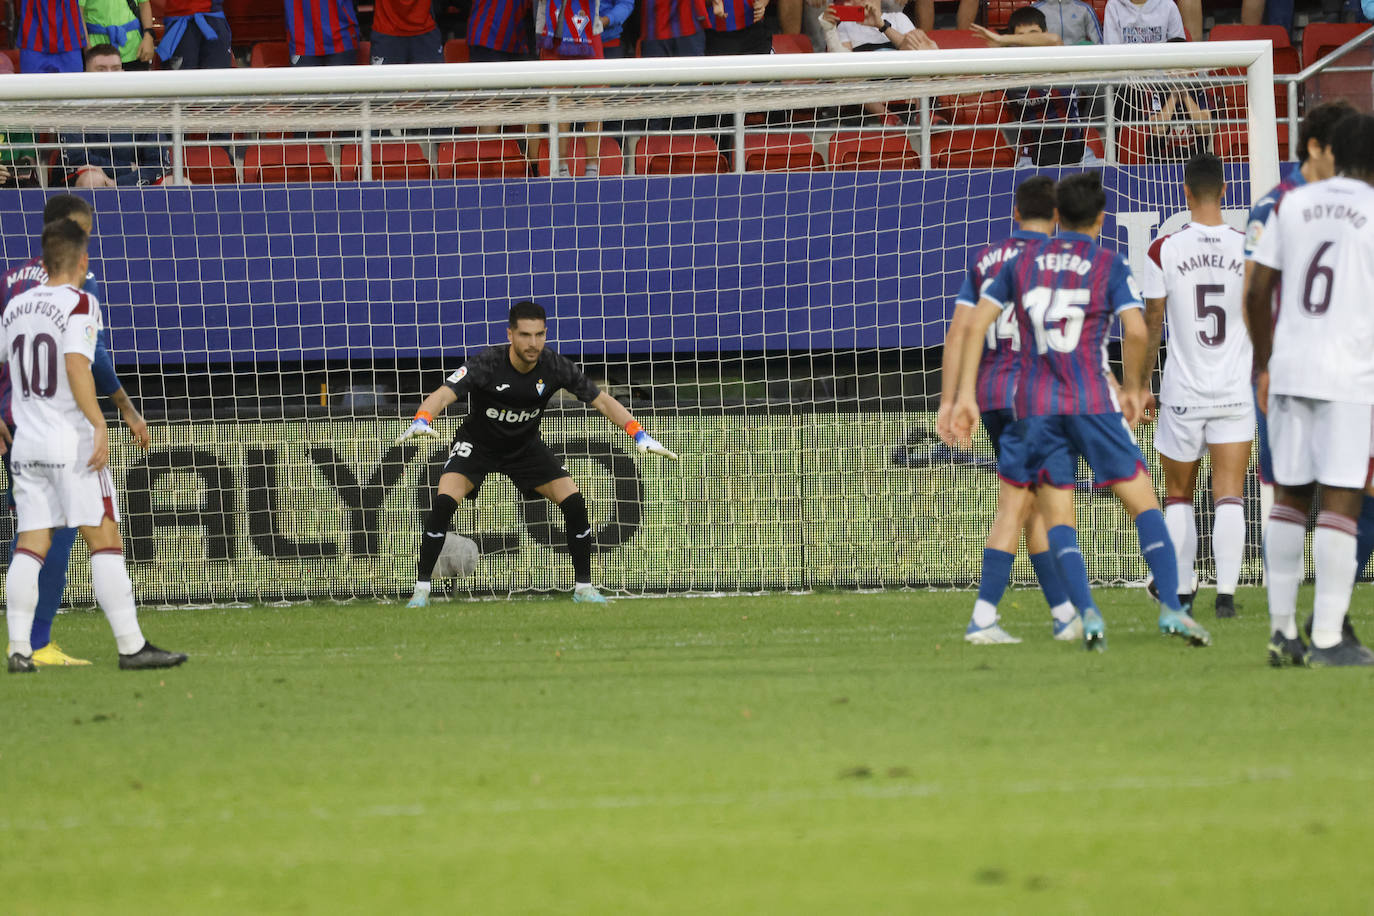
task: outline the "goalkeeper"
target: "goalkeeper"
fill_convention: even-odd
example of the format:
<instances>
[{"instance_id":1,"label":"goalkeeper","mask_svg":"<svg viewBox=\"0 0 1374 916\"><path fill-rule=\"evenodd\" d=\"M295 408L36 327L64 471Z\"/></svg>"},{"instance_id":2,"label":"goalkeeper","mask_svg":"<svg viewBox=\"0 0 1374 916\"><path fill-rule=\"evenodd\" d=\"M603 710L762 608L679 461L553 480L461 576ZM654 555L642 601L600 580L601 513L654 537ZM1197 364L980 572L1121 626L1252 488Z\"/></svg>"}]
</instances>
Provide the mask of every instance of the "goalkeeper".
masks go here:
<instances>
[{"instance_id":1,"label":"goalkeeper","mask_svg":"<svg viewBox=\"0 0 1374 916\"><path fill-rule=\"evenodd\" d=\"M442 550L453 515L462 499L474 496L488 474L497 471L509 477L521 493L535 492L555 503L563 514L575 577L574 602L606 602L591 581L592 530L586 502L557 455L541 439L539 425L549 401L559 389L566 389L633 437L640 452L651 452L676 460L677 456L644 431L623 405L597 387L576 364L546 347L547 321L543 307L526 300L511 307L508 324L509 346L493 346L473 356L423 402L412 424L396 440L397 445L416 437L439 438L432 426L434 417L463 396L470 396L470 411L455 435L425 526L420 548L417 579L409 607L427 606L433 570Z\"/></svg>"}]
</instances>

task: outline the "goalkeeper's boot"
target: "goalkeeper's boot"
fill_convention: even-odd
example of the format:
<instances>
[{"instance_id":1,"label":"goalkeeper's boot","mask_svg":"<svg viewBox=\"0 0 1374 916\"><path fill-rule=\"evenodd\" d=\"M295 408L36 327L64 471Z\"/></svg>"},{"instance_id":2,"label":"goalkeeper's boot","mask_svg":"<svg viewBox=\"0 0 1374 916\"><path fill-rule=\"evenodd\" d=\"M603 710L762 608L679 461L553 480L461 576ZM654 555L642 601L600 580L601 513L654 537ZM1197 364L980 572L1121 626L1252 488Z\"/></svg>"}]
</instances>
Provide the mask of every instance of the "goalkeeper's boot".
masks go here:
<instances>
[{"instance_id":1,"label":"goalkeeper's boot","mask_svg":"<svg viewBox=\"0 0 1374 916\"><path fill-rule=\"evenodd\" d=\"M1316 646L1311 646L1306 656L1307 667L1374 666L1374 652L1361 644L1343 638L1336 645L1323 649Z\"/></svg>"},{"instance_id":2,"label":"goalkeeper's boot","mask_svg":"<svg viewBox=\"0 0 1374 916\"><path fill-rule=\"evenodd\" d=\"M1211 642L1210 634L1195 621L1185 610L1175 611L1163 608L1158 619L1158 626L1161 633L1167 636L1177 636L1187 641L1190 646L1199 647L1209 646Z\"/></svg>"},{"instance_id":3,"label":"goalkeeper's boot","mask_svg":"<svg viewBox=\"0 0 1374 916\"><path fill-rule=\"evenodd\" d=\"M607 600L594 585L588 584L577 584L574 590L573 597L573 602L580 603L607 604Z\"/></svg>"},{"instance_id":4,"label":"goalkeeper's boot","mask_svg":"<svg viewBox=\"0 0 1374 916\"><path fill-rule=\"evenodd\" d=\"M1282 667L1286 665L1303 666L1306 661L1307 647L1300 635L1289 640L1280 630L1274 630L1267 646L1268 663L1274 667Z\"/></svg>"},{"instance_id":5,"label":"goalkeeper's boot","mask_svg":"<svg viewBox=\"0 0 1374 916\"><path fill-rule=\"evenodd\" d=\"M430 583L417 581L412 595L407 604L407 608L423 608L428 606L430 594Z\"/></svg>"},{"instance_id":6,"label":"goalkeeper's boot","mask_svg":"<svg viewBox=\"0 0 1374 916\"><path fill-rule=\"evenodd\" d=\"M7 669L9 673L33 673L37 671L37 667L34 663L32 655L25 655L13 650L7 652Z\"/></svg>"},{"instance_id":7,"label":"goalkeeper's boot","mask_svg":"<svg viewBox=\"0 0 1374 916\"><path fill-rule=\"evenodd\" d=\"M41 667L82 666L91 666L91 662L87 660L76 658L67 654L54 642L50 642L46 645L33 651L32 658L34 664Z\"/></svg>"},{"instance_id":8,"label":"goalkeeper's boot","mask_svg":"<svg viewBox=\"0 0 1374 916\"><path fill-rule=\"evenodd\" d=\"M1069 620L1063 622L1052 618L1052 629L1053 637L1056 641L1075 642L1083 638L1083 626L1081 618L1077 614Z\"/></svg>"},{"instance_id":9,"label":"goalkeeper's boot","mask_svg":"<svg viewBox=\"0 0 1374 916\"><path fill-rule=\"evenodd\" d=\"M1020 644L1021 640L1011 635L1001 627L999 622L995 621L987 627L980 627L971 620L964 635L964 640L970 644L979 645Z\"/></svg>"},{"instance_id":10,"label":"goalkeeper's boot","mask_svg":"<svg viewBox=\"0 0 1374 916\"><path fill-rule=\"evenodd\" d=\"M179 666L188 659L186 654L167 651L159 648L145 640L143 647L137 652L127 655L119 654L119 666L121 670L161 669Z\"/></svg>"},{"instance_id":11,"label":"goalkeeper's boot","mask_svg":"<svg viewBox=\"0 0 1374 916\"><path fill-rule=\"evenodd\" d=\"M1355 633L1349 614L1347 613L1342 622L1342 642L1349 641L1356 645L1363 645ZM1302 628L1302 632L1310 642L1314 621L1314 614L1309 614L1305 619Z\"/></svg>"},{"instance_id":12,"label":"goalkeeper's boot","mask_svg":"<svg viewBox=\"0 0 1374 916\"><path fill-rule=\"evenodd\" d=\"M1089 608L1080 613L1081 625L1085 649L1098 652L1105 651L1107 646L1105 632L1105 623L1099 611L1095 608Z\"/></svg>"}]
</instances>

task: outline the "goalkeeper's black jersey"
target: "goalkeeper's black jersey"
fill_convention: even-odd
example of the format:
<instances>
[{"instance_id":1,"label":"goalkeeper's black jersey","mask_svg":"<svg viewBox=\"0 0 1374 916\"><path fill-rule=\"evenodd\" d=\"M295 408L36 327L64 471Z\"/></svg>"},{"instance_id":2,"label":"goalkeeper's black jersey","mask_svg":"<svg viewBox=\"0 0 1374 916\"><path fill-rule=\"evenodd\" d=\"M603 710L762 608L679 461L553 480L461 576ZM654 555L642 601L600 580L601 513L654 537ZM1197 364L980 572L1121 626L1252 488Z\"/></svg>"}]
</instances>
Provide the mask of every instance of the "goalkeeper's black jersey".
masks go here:
<instances>
[{"instance_id":1,"label":"goalkeeper's black jersey","mask_svg":"<svg viewBox=\"0 0 1374 916\"><path fill-rule=\"evenodd\" d=\"M480 443L510 452L538 437L540 422L549 401L559 389L566 389L581 401L589 403L600 394L600 390L575 363L547 348L543 350L534 368L528 373L519 373L509 361L509 345L499 345L484 350L469 358L464 365L446 379L445 383L459 398L470 397L469 411L459 434Z\"/></svg>"}]
</instances>

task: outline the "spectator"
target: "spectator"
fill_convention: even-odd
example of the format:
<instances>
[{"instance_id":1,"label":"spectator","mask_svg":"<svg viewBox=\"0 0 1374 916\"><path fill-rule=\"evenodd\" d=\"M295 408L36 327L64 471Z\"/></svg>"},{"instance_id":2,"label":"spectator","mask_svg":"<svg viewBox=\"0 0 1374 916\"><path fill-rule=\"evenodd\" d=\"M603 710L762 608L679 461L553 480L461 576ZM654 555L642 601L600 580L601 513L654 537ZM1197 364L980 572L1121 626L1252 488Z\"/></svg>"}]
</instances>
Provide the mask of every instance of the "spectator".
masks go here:
<instances>
[{"instance_id":1,"label":"spectator","mask_svg":"<svg viewBox=\"0 0 1374 916\"><path fill-rule=\"evenodd\" d=\"M467 36L470 62L497 62L526 61L531 59L528 35L531 21L531 0L473 0L468 22Z\"/></svg>"},{"instance_id":2,"label":"spectator","mask_svg":"<svg viewBox=\"0 0 1374 916\"><path fill-rule=\"evenodd\" d=\"M879 0L861 0L860 5L864 8L865 18L862 23L839 21L833 9L828 8L821 16L822 27L826 29L827 50L841 52L848 51L925 50L937 50L935 43L902 12L883 12Z\"/></svg>"},{"instance_id":3,"label":"spectator","mask_svg":"<svg viewBox=\"0 0 1374 916\"><path fill-rule=\"evenodd\" d=\"M601 7L603 57L617 59L625 56L625 50L620 43L624 26L634 9L634 0L607 0Z\"/></svg>"},{"instance_id":4,"label":"spectator","mask_svg":"<svg viewBox=\"0 0 1374 916\"><path fill-rule=\"evenodd\" d=\"M149 0L142 0L137 5L137 16L132 5L128 0L81 0L90 47L107 42L119 49L124 68L128 70L147 70L156 52L156 45L152 34L153 16Z\"/></svg>"},{"instance_id":5,"label":"spectator","mask_svg":"<svg viewBox=\"0 0 1374 916\"><path fill-rule=\"evenodd\" d=\"M1178 0L1178 5L1185 30L1192 41L1203 41L1203 10L1201 0ZM1245 25L1259 25L1264 21L1266 4L1265 0L1243 0L1241 7L1241 23ZM1291 0L1287 4L1291 12Z\"/></svg>"},{"instance_id":6,"label":"spectator","mask_svg":"<svg viewBox=\"0 0 1374 916\"><path fill-rule=\"evenodd\" d=\"M29 187L38 186L37 169L37 154L32 133L7 133L0 133L0 187L6 188ZM4 63L9 64L7 56ZM10 69L2 72L14 72Z\"/></svg>"},{"instance_id":7,"label":"spectator","mask_svg":"<svg viewBox=\"0 0 1374 916\"><path fill-rule=\"evenodd\" d=\"M1179 9L1172 0L1108 0L1104 16L1104 44L1140 43L1160 43L1177 40L1186 40Z\"/></svg>"},{"instance_id":8,"label":"spectator","mask_svg":"<svg viewBox=\"0 0 1374 916\"><path fill-rule=\"evenodd\" d=\"M165 33L157 48L158 57L172 69L220 69L233 67L232 38L222 7L223 0L167 0L164 13Z\"/></svg>"},{"instance_id":9,"label":"spectator","mask_svg":"<svg viewBox=\"0 0 1374 916\"><path fill-rule=\"evenodd\" d=\"M106 133L60 134L61 152L61 166L65 173L62 183L75 187L104 188L154 184L160 183L170 170L164 139L154 134ZM123 70L119 50L107 43L94 46L87 54L86 73L116 73Z\"/></svg>"},{"instance_id":10,"label":"spectator","mask_svg":"<svg viewBox=\"0 0 1374 916\"><path fill-rule=\"evenodd\" d=\"M603 23L598 0L537 0L534 9L536 34L542 60L604 59L601 35ZM591 177L599 176L600 123L587 124L587 129L599 135L587 140L585 175ZM559 124L559 177L570 177L571 123Z\"/></svg>"},{"instance_id":11,"label":"spectator","mask_svg":"<svg viewBox=\"0 0 1374 916\"><path fill-rule=\"evenodd\" d=\"M305 67L352 65L356 63L360 32L352 0L285 0L286 23L289 36L289 53L292 66Z\"/></svg>"},{"instance_id":12,"label":"spectator","mask_svg":"<svg viewBox=\"0 0 1374 916\"><path fill-rule=\"evenodd\" d=\"M1199 87L1176 87L1153 87L1144 91L1145 109L1151 126L1146 150L1153 160L1186 161L1196 154L1212 152L1212 104L1206 91Z\"/></svg>"},{"instance_id":13,"label":"spectator","mask_svg":"<svg viewBox=\"0 0 1374 916\"><path fill-rule=\"evenodd\" d=\"M1063 45L1099 44L1103 42L1102 30L1094 8L1083 0L1038 0L1032 5L1044 15L1048 32L1059 36Z\"/></svg>"},{"instance_id":14,"label":"spectator","mask_svg":"<svg viewBox=\"0 0 1374 916\"><path fill-rule=\"evenodd\" d=\"M973 25L977 17L979 9L979 0L959 0L959 4L956 14L956 29L966 29ZM915 0L916 18L916 26L924 33L934 29L934 0Z\"/></svg>"},{"instance_id":15,"label":"spectator","mask_svg":"<svg viewBox=\"0 0 1374 916\"><path fill-rule=\"evenodd\" d=\"M442 63L444 59L443 49L444 41L433 16L431 0L376 0L371 35L371 55L373 64L401 64Z\"/></svg>"},{"instance_id":16,"label":"spectator","mask_svg":"<svg viewBox=\"0 0 1374 916\"><path fill-rule=\"evenodd\" d=\"M769 0L724 0L723 4L712 9L705 34L705 51L707 55L758 54L769 54L772 50L772 35L762 20Z\"/></svg>"},{"instance_id":17,"label":"spectator","mask_svg":"<svg viewBox=\"0 0 1374 916\"><path fill-rule=\"evenodd\" d=\"M709 21L704 0L643 0L642 13L642 56L649 57L703 56L705 52L705 36L702 27ZM724 16L724 0L713 0L713 11Z\"/></svg>"},{"instance_id":18,"label":"spectator","mask_svg":"<svg viewBox=\"0 0 1374 916\"><path fill-rule=\"evenodd\" d=\"M79 0L19 0L17 14L19 39L17 45L20 52L20 72L25 73L81 72L84 66L82 53L86 40Z\"/></svg>"}]
</instances>

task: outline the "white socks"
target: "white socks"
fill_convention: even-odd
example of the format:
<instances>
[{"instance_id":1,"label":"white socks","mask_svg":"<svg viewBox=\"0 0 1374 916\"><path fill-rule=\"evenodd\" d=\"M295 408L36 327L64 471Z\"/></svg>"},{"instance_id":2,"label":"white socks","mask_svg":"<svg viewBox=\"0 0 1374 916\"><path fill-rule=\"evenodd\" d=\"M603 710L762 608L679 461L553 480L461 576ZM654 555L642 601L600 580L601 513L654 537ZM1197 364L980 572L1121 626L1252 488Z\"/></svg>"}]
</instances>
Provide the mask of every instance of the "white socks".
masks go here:
<instances>
[{"instance_id":1,"label":"white socks","mask_svg":"<svg viewBox=\"0 0 1374 916\"><path fill-rule=\"evenodd\" d=\"M1217 594L1234 595L1240 575L1244 549L1245 533L1244 503L1239 497L1225 497L1216 501L1213 531L1213 546L1217 575Z\"/></svg>"},{"instance_id":2,"label":"white socks","mask_svg":"<svg viewBox=\"0 0 1374 916\"><path fill-rule=\"evenodd\" d=\"M6 606L8 637L8 654L32 655L31 634L38 597L39 584L37 580L43 563L36 555L25 550L17 550L13 556L6 577Z\"/></svg>"},{"instance_id":3,"label":"white socks","mask_svg":"<svg viewBox=\"0 0 1374 916\"><path fill-rule=\"evenodd\" d=\"M1356 571L1356 520L1332 512L1323 511L1318 514L1313 547L1315 570L1314 622L1311 643L1318 648L1328 648L1340 642L1343 621L1350 603Z\"/></svg>"},{"instance_id":4,"label":"white socks","mask_svg":"<svg viewBox=\"0 0 1374 916\"><path fill-rule=\"evenodd\" d=\"M973 623L980 628L986 628L996 623L998 616L998 610L997 606L981 598L976 600L972 616Z\"/></svg>"},{"instance_id":5,"label":"white socks","mask_svg":"<svg viewBox=\"0 0 1374 916\"><path fill-rule=\"evenodd\" d=\"M1197 531L1193 503L1181 501L1168 501L1164 510L1166 527L1175 547L1178 575L1179 591L1185 593L1191 590L1195 571L1195 561L1197 550Z\"/></svg>"},{"instance_id":6,"label":"white socks","mask_svg":"<svg viewBox=\"0 0 1374 916\"><path fill-rule=\"evenodd\" d=\"M1298 588L1303 576L1303 564L1306 520L1306 514L1287 506L1276 503L1271 511L1264 539L1268 596L1272 630L1280 632L1289 639L1297 638L1296 605ZM1354 561L1353 542L1351 548L1351 565Z\"/></svg>"},{"instance_id":7,"label":"white socks","mask_svg":"<svg viewBox=\"0 0 1374 916\"><path fill-rule=\"evenodd\" d=\"M94 552L91 558L93 590L97 602L106 616L115 637L119 654L128 655L138 652L146 644L138 622L132 586L121 550L107 549Z\"/></svg>"}]
</instances>

